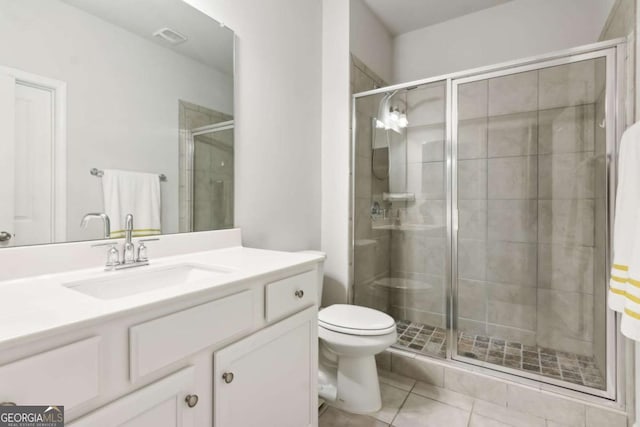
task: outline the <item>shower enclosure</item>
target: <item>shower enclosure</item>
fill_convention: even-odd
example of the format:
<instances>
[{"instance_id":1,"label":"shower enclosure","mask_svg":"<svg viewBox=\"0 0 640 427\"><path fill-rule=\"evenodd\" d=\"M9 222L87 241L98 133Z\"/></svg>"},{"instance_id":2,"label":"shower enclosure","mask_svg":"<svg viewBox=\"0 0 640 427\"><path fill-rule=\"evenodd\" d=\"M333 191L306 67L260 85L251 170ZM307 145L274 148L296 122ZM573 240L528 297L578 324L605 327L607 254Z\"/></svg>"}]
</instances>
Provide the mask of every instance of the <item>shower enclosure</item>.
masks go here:
<instances>
[{"instance_id":1,"label":"shower enclosure","mask_svg":"<svg viewBox=\"0 0 640 427\"><path fill-rule=\"evenodd\" d=\"M192 203L188 210L190 225L190 231L202 231L233 228L234 184L234 121L226 121L191 130L187 139L187 168L190 172L187 177L186 186L191 196Z\"/></svg>"},{"instance_id":2,"label":"shower enclosure","mask_svg":"<svg viewBox=\"0 0 640 427\"><path fill-rule=\"evenodd\" d=\"M354 94L353 183L353 303L383 310L397 319L398 337L396 348L506 373L616 400L617 332L615 315L606 308L611 210L613 206L616 146L622 129L625 44L615 41L532 59Z\"/></svg>"}]
</instances>

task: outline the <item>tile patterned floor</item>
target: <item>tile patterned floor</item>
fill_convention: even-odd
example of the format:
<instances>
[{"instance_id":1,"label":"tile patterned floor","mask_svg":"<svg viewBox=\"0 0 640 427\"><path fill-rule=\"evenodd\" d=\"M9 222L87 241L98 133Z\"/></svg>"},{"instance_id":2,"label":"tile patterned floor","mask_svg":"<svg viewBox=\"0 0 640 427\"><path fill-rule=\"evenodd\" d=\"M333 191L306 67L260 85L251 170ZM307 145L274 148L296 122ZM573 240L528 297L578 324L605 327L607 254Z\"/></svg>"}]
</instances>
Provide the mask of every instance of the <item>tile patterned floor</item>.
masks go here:
<instances>
[{"instance_id":1,"label":"tile patterned floor","mask_svg":"<svg viewBox=\"0 0 640 427\"><path fill-rule=\"evenodd\" d=\"M365 415L355 415L328 406L321 410L319 418L319 427L566 427L565 423L547 418L536 409L523 411L511 407L506 403L501 405L418 381L386 371L380 370L379 374L382 399L382 408L376 413ZM591 418L582 412L579 423L568 424L592 427L626 427L626 417L613 414ZM566 414L550 411L549 416L566 419Z\"/></svg>"},{"instance_id":2,"label":"tile patterned floor","mask_svg":"<svg viewBox=\"0 0 640 427\"><path fill-rule=\"evenodd\" d=\"M519 343L486 336L465 334L461 332L458 337L458 354L463 356L506 367L530 372L580 385L601 389L605 389L605 382L596 364L594 357L583 356L542 347L529 346ZM398 339L395 346L428 355L445 358L447 333L444 329L407 321L397 321Z\"/></svg>"}]
</instances>

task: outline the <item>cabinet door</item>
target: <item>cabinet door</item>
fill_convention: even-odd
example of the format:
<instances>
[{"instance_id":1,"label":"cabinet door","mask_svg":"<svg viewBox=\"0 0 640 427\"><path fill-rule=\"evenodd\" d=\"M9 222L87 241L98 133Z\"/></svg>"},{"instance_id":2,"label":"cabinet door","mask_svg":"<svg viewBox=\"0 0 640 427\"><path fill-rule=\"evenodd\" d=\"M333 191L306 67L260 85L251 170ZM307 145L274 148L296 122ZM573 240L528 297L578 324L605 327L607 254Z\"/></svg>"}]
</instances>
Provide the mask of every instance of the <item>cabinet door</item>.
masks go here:
<instances>
[{"instance_id":1,"label":"cabinet door","mask_svg":"<svg viewBox=\"0 0 640 427\"><path fill-rule=\"evenodd\" d=\"M317 426L317 307L311 307L215 353L214 358L214 427L300 427Z\"/></svg>"},{"instance_id":2,"label":"cabinet door","mask_svg":"<svg viewBox=\"0 0 640 427\"><path fill-rule=\"evenodd\" d=\"M195 371L194 367L188 367L152 384L142 388L103 407L71 423L70 427L107 427L116 426L139 427L195 427L194 409L188 407L185 400L187 395L194 392L195 386Z\"/></svg>"}]
</instances>

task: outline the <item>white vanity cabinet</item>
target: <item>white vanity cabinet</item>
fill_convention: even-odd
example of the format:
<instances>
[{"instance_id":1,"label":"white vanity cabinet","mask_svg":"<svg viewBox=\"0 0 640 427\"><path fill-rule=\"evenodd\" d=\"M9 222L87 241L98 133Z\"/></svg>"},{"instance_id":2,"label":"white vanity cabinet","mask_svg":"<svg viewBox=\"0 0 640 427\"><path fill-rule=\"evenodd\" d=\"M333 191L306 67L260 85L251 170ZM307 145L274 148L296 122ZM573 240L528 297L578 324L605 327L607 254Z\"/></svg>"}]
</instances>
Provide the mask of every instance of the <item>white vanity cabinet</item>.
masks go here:
<instances>
[{"instance_id":1,"label":"white vanity cabinet","mask_svg":"<svg viewBox=\"0 0 640 427\"><path fill-rule=\"evenodd\" d=\"M240 281L230 286L126 312L120 315L78 326L73 325L56 334L28 339L22 344L0 347L0 401L37 405L64 405L67 425L74 427L109 427L113 426L164 427L317 427L317 292L320 276L318 263L307 263Z\"/></svg>"},{"instance_id":2,"label":"white vanity cabinet","mask_svg":"<svg viewBox=\"0 0 640 427\"><path fill-rule=\"evenodd\" d=\"M109 404L70 424L70 427L101 427L116 426L139 427L196 427L195 415L189 405L197 404L197 399L188 393L195 388L195 379L196 371L194 367L188 367L165 378L132 393Z\"/></svg>"},{"instance_id":3,"label":"white vanity cabinet","mask_svg":"<svg viewBox=\"0 0 640 427\"><path fill-rule=\"evenodd\" d=\"M314 425L317 415L317 394L309 391L316 389L317 365L317 309L312 307L264 329L215 353L214 358L214 427L304 427Z\"/></svg>"}]
</instances>

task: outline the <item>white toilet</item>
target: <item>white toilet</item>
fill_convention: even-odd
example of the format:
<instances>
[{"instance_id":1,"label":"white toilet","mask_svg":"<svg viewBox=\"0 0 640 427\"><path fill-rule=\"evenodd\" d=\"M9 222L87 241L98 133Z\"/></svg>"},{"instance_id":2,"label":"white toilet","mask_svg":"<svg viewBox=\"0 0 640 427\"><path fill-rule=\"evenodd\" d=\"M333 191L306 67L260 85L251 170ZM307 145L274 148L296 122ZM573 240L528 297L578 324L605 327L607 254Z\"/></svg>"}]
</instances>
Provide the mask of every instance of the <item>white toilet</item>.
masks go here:
<instances>
[{"instance_id":1,"label":"white toilet","mask_svg":"<svg viewBox=\"0 0 640 427\"><path fill-rule=\"evenodd\" d=\"M378 411L381 407L381 397L375 359L375 355L383 351L397 341L395 319L380 311L360 306L341 304L335 304L320 310L318 315L319 331L319 395L331 405L349 412L362 414ZM322 281L318 289L318 302L322 300Z\"/></svg>"},{"instance_id":2,"label":"white toilet","mask_svg":"<svg viewBox=\"0 0 640 427\"><path fill-rule=\"evenodd\" d=\"M352 413L369 413L377 411L381 408L381 397L375 359L375 355L383 351L396 342L396 328L394 319L386 314L369 308L343 304L336 304L320 310L318 319L319 325L319 374L320 396L329 401L331 405Z\"/></svg>"}]
</instances>

